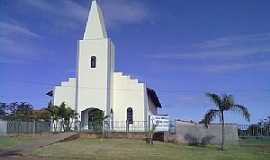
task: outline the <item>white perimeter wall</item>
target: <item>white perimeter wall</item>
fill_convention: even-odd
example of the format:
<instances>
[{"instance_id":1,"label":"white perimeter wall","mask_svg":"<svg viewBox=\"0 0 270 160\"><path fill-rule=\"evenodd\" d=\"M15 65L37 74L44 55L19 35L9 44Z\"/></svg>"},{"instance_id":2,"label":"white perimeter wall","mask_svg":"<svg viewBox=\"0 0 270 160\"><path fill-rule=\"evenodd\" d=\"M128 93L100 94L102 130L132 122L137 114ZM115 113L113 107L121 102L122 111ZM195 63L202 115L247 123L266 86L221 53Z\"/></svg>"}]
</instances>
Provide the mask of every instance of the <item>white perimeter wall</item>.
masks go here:
<instances>
[{"instance_id":1,"label":"white perimeter wall","mask_svg":"<svg viewBox=\"0 0 270 160\"><path fill-rule=\"evenodd\" d=\"M59 105L63 102L65 102L67 106L75 110L75 106L76 88L76 78L69 78L68 81L63 82L62 81L60 86L56 86L54 89L54 93L53 104L55 105Z\"/></svg>"},{"instance_id":2,"label":"white perimeter wall","mask_svg":"<svg viewBox=\"0 0 270 160\"><path fill-rule=\"evenodd\" d=\"M188 143L192 142L193 137L194 138L200 141L204 138L204 139L208 137L210 141L210 144L220 144L221 142L221 125L217 124L210 124L208 128L207 128L202 124L185 124L177 122L176 123L176 134L170 137L171 138L173 139L170 139L179 143ZM238 129L237 124L225 124L225 144L237 144L239 139L238 138Z\"/></svg>"}]
</instances>

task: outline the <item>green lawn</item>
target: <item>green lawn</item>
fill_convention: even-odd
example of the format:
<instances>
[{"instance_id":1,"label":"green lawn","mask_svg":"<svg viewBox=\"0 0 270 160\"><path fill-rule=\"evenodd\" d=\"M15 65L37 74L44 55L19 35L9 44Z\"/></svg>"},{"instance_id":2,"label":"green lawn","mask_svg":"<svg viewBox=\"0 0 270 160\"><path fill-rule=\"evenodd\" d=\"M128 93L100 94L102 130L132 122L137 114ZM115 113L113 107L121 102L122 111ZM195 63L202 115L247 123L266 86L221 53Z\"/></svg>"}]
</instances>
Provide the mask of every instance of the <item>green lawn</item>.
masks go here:
<instances>
[{"instance_id":1,"label":"green lawn","mask_svg":"<svg viewBox=\"0 0 270 160\"><path fill-rule=\"evenodd\" d=\"M0 149L6 149L14 147L19 144L24 143L28 143L33 139L30 137L12 137L4 136L0 136Z\"/></svg>"},{"instance_id":2,"label":"green lawn","mask_svg":"<svg viewBox=\"0 0 270 160\"><path fill-rule=\"evenodd\" d=\"M142 160L140 159L151 160L158 159L162 160L166 159L173 160L270 160L270 141L262 141L263 143L259 141L255 140L251 141L246 140L242 141L239 145L230 146L226 146L226 150L222 152L222 151L217 150L217 146L198 147L185 145L178 145L167 143L159 143L152 145L145 144L145 142L138 140L116 139L78 139L78 140L67 142L54 144L34 151L34 155L49 157L49 159L61 160L63 159L67 160L76 159L81 160L86 159L105 160Z\"/></svg>"}]
</instances>

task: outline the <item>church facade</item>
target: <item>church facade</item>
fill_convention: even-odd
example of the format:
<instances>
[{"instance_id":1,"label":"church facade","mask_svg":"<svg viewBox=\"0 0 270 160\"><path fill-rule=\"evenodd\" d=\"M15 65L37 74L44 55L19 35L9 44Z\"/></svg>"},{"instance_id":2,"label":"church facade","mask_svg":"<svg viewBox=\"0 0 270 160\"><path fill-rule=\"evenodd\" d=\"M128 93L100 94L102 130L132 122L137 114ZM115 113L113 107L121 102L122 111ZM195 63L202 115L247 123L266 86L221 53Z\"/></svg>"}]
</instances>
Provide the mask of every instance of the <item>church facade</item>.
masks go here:
<instances>
[{"instance_id":1,"label":"church facade","mask_svg":"<svg viewBox=\"0 0 270 160\"><path fill-rule=\"evenodd\" d=\"M70 78L66 81L62 82L60 86L55 86L53 90L53 105L59 105L64 102L69 107L73 109L78 113L78 117L81 122L83 122L83 128L87 129L91 118L88 116L92 109L97 109L103 111L106 116L111 120L111 128L117 130L117 122L129 122L123 125L136 125L132 122L148 122L151 115L156 115L161 105L157 96L154 90L147 87L145 83L140 82L140 81L122 73L123 72L115 72L115 47L111 39L107 35L103 17L101 9L96 1L93 0L92 3L87 22L83 39L78 41L77 52L77 73L76 78ZM143 127L136 129L143 130L147 127L148 123L143 123Z\"/></svg>"}]
</instances>

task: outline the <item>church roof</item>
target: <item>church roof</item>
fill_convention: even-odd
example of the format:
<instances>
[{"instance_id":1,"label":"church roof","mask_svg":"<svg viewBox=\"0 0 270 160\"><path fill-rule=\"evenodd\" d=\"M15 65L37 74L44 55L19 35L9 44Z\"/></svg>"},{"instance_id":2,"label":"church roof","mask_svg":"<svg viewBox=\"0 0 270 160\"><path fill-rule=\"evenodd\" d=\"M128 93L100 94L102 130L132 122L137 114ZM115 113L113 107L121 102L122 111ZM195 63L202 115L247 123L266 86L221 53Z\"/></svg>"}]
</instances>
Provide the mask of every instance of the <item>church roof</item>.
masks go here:
<instances>
[{"instance_id":1,"label":"church roof","mask_svg":"<svg viewBox=\"0 0 270 160\"><path fill-rule=\"evenodd\" d=\"M95 0L93 0L91 6L91 8L89 13L87 22L85 30L84 37L83 39L100 39L107 38L107 34L103 17L102 12L98 4Z\"/></svg>"},{"instance_id":2,"label":"church roof","mask_svg":"<svg viewBox=\"0 0 270 160\"><path fill-rule=\"evenodd\" d=\"M157 107L161 108L162 107L158 97L156 93L153 89L149 88L147 88L147 94L151 99L156 106Z\"/></svg>"},{"instance_id":3,"label":"church roof","mask_svg":"<svg viewBox=\"0 0 270 160\"><path fill-rule=\"evenodd\" d=\"M52 97L53 95L53 91L51 89L50 91L46 93L46 95Z\"/></svg>"}]
</instances>

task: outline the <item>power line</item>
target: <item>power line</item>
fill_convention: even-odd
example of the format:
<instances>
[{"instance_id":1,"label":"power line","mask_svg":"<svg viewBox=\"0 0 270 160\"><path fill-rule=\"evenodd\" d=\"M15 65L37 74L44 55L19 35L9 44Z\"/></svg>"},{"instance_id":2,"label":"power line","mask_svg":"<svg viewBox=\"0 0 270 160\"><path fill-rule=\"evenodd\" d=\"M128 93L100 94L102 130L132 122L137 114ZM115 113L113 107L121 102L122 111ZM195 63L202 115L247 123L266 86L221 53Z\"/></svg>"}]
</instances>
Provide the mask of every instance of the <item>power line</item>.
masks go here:
<instances>
[{"instance_id":1,"label":"power line","mask_svg":"<svg viewBox=\"0 0 270 160\"><path fill-rule=\"evenodd\" d=\"M209 91L216 92L270 92L270 89L266 88L262 88L264 89L258 89L254 90L248 89L212 89L194 90L170 90L166 89L166 90L158 89L156 90L160 93L166 93L170 94L179 93L204 93ZM56 85L51 83L37 82L23 81L19 81L21 82L8 82L11 83L15 83L19 84L20 83L24 84L33 85L48 86L53 88L54 87L58 87L75 88L73 89L77 88L93 90L107 90L110 88L98 88L82 86L81 87L71 86L66 86ZM130 89L118 88L114 88L113 91L138 91L138 89Z\"/></svg>"}]
</instances>

